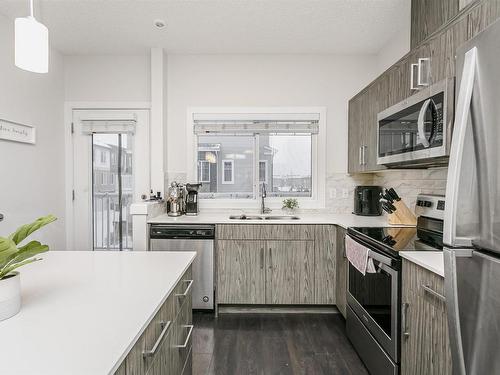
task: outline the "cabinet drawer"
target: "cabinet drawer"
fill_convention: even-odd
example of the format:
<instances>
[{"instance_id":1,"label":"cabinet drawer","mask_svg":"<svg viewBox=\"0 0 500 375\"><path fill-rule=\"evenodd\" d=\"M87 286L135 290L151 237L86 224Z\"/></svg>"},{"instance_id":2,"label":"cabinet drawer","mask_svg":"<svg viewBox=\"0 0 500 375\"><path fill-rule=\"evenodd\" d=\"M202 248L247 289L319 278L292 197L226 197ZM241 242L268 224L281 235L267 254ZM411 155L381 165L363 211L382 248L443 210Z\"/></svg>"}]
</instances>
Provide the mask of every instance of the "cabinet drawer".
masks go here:
<instances>
[{"instance_id":1,"label":"cabinet drawer","mask_svg":"<svg viewBox=\"0 0 500 375\"><path fill-rule=\"evenodd\" d=\"M403 282L405 289L414 293L421 295L423 290L422 286L425 286L442 295L444 295L444 279L440 276L428 270L409 261L405 260L403 262Z\"/></svg>"},{"instance_id":2,"label":"cabinet drawer","mask_svg":"<svg viewBox=\"0 0 500 375\"><path fill-rule=\"evenodd\" d=\"M314 225L290 224L281 225L267 224L226 224L222 225L217 225L216 230L216 239L243 240L266 240L270 239L283 240L310 240L314 239Z\"/></svg>"},{"instance_id":3,"label":"cabinet drawer","mask_svg":"<svg viewBox=\"0 0 500 375\"><path fill-rule=\"evenodd\" d=\"M171 369L170 364L172 361L172 344L177 341L176 334L177 317L180 313L182 309L188 309L191 315L192 297L191 289L187 290L186 296L176 296L176 294L185 294L188 285L187 281L192 279L190 266L165 302L160 308L143 333L128 354L124 361L125 365L120 366L119 371L115 374L140 375L151 375L180 374L181 371L167 371L164 369ZM143 352L154 349L156 343L156 351L148 356L143 355ZM127 370L123 374L123 367Z\"/></svg>"},{"instance_id":4,"label":"cabinet drawer","mask_svg":"<svg viewBox=\"0 0 500 375\"><path fill-rule=\"evenodd\" d=\"M171 366L176 367L172 374L181 374L186 365L186 364L189 359L189 354L191 350L192 344L193 323L192 320L192 300L191 296L182 306L175 322L174 341L172 348Z\"/></svg>"}]
</instances>

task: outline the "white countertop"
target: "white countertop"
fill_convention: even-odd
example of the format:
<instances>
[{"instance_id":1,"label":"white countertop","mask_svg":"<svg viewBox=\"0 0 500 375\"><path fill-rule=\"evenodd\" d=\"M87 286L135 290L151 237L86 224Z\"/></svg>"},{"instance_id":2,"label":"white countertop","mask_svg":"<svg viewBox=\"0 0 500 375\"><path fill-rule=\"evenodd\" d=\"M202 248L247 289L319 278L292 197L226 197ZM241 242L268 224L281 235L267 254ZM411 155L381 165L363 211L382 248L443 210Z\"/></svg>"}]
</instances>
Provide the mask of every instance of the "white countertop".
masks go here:
<instances>
[{"instance_id":1,"label":"white countertop","mask_svg":"<svg viewBox=\"0 0 500 375\"><path fill-rule=\"evenodd\" d=\"M369 227L385 227L389 226L386 216L359 216L352 214L307 213L298 213L295 215L301 218L298 220L241 220L229 219L229 215L240 215L242 212L229 211L224 212L202 212L197 216L189 216L185 215L178 217L171 217L166 214L163 214L148 220L148 223L185 224L332 224L341 226L345 228L358 226ZM275 211L268 215L273 216L277 216L286 215L279 211ZM254 213L245 213L248 215L257 215Z\"/></svg>"},{"instance_id":2,"label":"white countertop","mask_svg":"<svg viewBox=\"0 0 500 375\"><path fill-rule=\"evenodd\" d=\"M416 264L437 274L444 277L444 256L442 251L400 251L399 254L404 258Z\"/></svg>"},{"instance_id":3,"label":"white countertop","mask_svg":"<svg viewBox=\"0 0 500 375\"><path fill-rule=\"evenodd\" d=\"M42 255L43 260L21 268L22 308L17 315L0 323L0 342L1 374L69 375L96 375L113 373L146 327L195 257L195 252L84 252L54 251Z\"/></svg>"}]
</instances>

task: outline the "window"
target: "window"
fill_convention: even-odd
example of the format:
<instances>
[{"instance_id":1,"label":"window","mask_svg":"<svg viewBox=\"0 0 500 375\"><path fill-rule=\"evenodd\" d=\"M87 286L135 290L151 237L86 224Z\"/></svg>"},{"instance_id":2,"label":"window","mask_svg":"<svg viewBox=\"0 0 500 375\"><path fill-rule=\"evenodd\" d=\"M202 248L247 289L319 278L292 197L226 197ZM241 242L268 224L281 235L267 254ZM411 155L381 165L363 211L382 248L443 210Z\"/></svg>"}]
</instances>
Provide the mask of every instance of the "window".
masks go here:
<instances>
[{"instance_id":1,"label":"window","mask_svg":"<svg viewBox=\"0 0 500 375\"><path fill-rule=\"evenodd\" d=\"M281 197L312 197L312 134L268 134L260 136L259 165L259 181L268 183L268 196ZM261 168L265 169L261 175ZM266 171L269 165L270 172ZM261 179L263 174L265 178Z\"/></svg>"},{"instance_id":2,"label":"window","mask_svg":"<svg viewBox=\"0 0 500 375\"><path fill-rule=\"evenodd\" d=\"M250 200L257 201L260 196L260 185L265 182L270 207L281 207L283 198L294 197L302 199L305 206L314 207L324 207L324 155L325 139L319 137L320 116L325 114L324 110L319 108L301 108L285 113L271 111L263 113L258 109L252 109L248 112L236 113L229 107L226 112L192 113L194 136L193 143L196 148L194 164L196 168L198 181L203 184L199 191L199 199L220 199L223 206L237 207L238 203L229 200L245 199L248 205ZM323 156L318 160L319 152Z\"/></svg>"},{"instance_id":3,"label":"window","mask_svg":"<svg viewBox=\"0 0 500 375\"><path fill-rule=\"evenodd\" d=\"M203 183L199 191L199 198L205 198L218 199L222 198L237 199L244 199L253 198L254 194L254 170L255 140L254 136L224 135L216 134L214 135L202 135L198 136L198 147L197 151L198 159L198 180Z\"/></svg>"},{"instance_id":4,"label":"window","mask_svg":"<svg viewBox=\"0 0 500 375\"><path fill-rule=\"evenodd\" d=\"M234 184L234 161L232 160L224 160L222 161L223 171L222 180L222 184Z\"/></svg>"},{"instance_id":5,"label":"window","mask_svg":"<svg viewBox=\"0 0 500 375\"><path fill-rule=\"evenodd\" d=\"M198 162L199 168L198 173L199 177L199 181L203 183L210 183L210 163L207 161L203 160L199 160Z\"/></svg>"},{"instance_id":6,"label":"window","mask_svg":"<svg viewBox=\"0 0 500 375\"><path fill-rule=\"evenodd\" d=\"M100 153L101 157L101 163L105 163L106 161L106 152L103 150L102 149Z\"/></svg>"}]
</instances>

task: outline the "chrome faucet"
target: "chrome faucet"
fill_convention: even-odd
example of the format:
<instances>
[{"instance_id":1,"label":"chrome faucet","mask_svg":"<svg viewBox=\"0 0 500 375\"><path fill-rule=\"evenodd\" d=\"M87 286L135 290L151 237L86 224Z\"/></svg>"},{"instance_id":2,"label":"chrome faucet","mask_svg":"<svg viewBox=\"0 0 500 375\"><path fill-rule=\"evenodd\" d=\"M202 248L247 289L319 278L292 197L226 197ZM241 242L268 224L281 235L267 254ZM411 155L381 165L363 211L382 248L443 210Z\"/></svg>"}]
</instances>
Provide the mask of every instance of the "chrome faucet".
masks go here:
<instances>
[{"instance_id":1,"label":"chrome faucet","mask_svg":"<svg viewBox=\"0 0 500 375\"><path fill-rule=\"evenodd\" d=\"M262 183L261 188L261 214L263 214L270 213L272 210L266 207L265 206L265 199L267 195L266 188L266 184L264 183Z\"/></svg>"}]
</instances>

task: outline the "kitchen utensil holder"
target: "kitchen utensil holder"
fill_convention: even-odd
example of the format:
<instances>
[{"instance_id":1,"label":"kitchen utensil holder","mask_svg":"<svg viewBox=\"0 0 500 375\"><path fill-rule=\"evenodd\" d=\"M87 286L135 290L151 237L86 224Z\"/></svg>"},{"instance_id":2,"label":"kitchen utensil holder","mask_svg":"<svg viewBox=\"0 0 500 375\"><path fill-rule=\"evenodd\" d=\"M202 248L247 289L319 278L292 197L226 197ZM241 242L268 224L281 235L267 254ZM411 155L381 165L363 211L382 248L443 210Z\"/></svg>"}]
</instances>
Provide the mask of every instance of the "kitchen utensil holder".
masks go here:
<instances>
[{"instance_id":1,"label":"kitchen utensil holder","mask_svg":"<svg viewBox=\"0 0 500 375\"><path fill-rule=\"evenodd\" d=\"M393 204L396 209L392 214L388 214L388 223L392 225L417 225L417 218L404 202L401 200L398 201L394 201Z\"/></svg>"}]
</instances>

